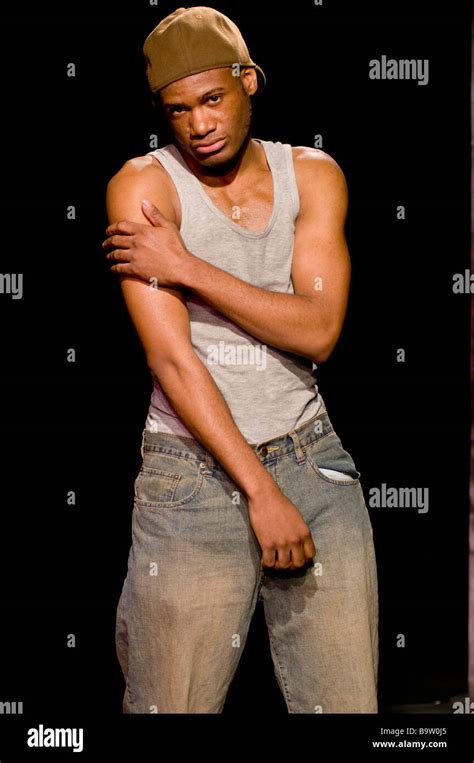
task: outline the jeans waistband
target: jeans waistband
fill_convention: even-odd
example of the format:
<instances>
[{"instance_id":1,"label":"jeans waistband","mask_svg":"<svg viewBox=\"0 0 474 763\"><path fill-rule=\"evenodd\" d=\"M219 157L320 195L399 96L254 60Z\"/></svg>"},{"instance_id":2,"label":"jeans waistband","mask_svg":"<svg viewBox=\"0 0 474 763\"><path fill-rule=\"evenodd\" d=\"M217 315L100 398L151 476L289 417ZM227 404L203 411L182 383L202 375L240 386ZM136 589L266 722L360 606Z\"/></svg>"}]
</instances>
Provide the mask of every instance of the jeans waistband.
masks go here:
<instances>
[{"instance_id":1,"label":"jeans waistband","mask_svg":"<svg viewBox=\"0 0 474 763\"><path fill-rule=\"evenodd\" d=\"M304 447L334 431L325 406L323 404L316 414L299 426L287 433L262 442L249 445L263 462L269 463L294 450L298 462L304 461ZM162 432L154 432L145 428L142 432L142 439L141 452L150 451L166 453L197 460L205 464L206 469L212 472L215 469L224 471L218 462L199 441L179 435Z\"/></svg>"}]
</instances>

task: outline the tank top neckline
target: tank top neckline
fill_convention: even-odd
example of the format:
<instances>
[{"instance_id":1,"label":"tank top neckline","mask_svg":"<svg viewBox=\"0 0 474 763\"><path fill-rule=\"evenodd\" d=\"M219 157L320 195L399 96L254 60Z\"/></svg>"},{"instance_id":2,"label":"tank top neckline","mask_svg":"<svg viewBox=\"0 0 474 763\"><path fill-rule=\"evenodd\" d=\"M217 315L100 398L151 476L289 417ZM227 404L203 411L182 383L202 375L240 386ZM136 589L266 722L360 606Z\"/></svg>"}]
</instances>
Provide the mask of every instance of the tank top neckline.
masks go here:
<instances>
[{"instance_id":1,"label":"tank top neckline","mask_svg":"<svg viewBox=\"0 0 474 763\"><path fill-rule=\"evenodd\" d=\"M225 224L232 230L246 238L257 239L266 237L272 229L277 218L278 210L280 203L280 185L278 181L275 163L271 150L268 150L268 142L257 138L252 138L262 145L271 172L273 189L273 204L272 211L266 226L262 231L252 231L236 223L217 207L206 193L197 177L192 172L184 160L178 148L172 142L168 146L174 157L189 174L190 180L195 186L201 197L211 211Z\"/></svg>"}]
</instances>

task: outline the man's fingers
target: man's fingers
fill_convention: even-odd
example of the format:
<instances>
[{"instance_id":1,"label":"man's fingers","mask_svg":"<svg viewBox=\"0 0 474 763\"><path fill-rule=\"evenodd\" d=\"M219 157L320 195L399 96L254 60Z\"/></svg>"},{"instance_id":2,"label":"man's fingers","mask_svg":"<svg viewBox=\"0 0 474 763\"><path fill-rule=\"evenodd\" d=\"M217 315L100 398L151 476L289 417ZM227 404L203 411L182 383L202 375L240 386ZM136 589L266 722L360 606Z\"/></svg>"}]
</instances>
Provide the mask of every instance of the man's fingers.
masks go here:
<instances>
[{"instance_id":1,"label":"man's fingers","mask_svg":"<svg viewBox=\"0 0 474 763\"><path fill-rule=\"evenodd\" d=\"M123 263L119 264L116 264L112 266L111 266L110 270L117 273L121 274L132 275L131 270L130 272L128 263Z\"/></svg>"},{"instance_id":2,"label":"man's fingers","mask_svg":"<svg viewBox=\"0 0 474 763\"><path fill-rule=\"evenodd\" d=\"M311 538L305 541L304 544L304 551L306 558L311 559L315 556L317 552L313 541L312 536Z\"/></svg>"},{"instance_id":3,"label":"man's fingers","mask_svg":"<svg viewBox=\"0 0 474 763\"><path fill-rule=\"evenodd\" d=\"M263 551L261 562L261 567L273 567L275 563L275 554L276 552L274 548L270 549L267 549Z\"/></svg>"},{"instance_id":4,"label":"man's fingers","mask_svg":"<svg viewBox=\"0 0 474 763\"><path fill-rule=\"evenodd\" d=\"M142 210L146 217L156 226L170 227L173 223L164 216L156 205L145 199L142 202Z\"/></svg>"},{"instance_id":5,"label":"man's fingers","mask_svg":"<svg viewBox=\"0 0 474 763\"><path fill-rule=\"evenodd\" d=\"M298 568L304 565L305 561L306 561L305 557L304 548L302 543L297 543L299 544L294 544L291 548L291 558L290 560L293 567Z\"/></svg>"},{"instance_id":6,"label":"man's fingers","mask_svg":"<svg viewBox=\"0 0 474 763\"><path fill-rule=\"evenodd\" d=\"M289 569L291 566L290 549L289 545L284 547L278 547L277 552L277 558L276 562L275 567L279 569Z\"/></svg>"},{"instance_id":7,"label":"man's fingers","mask_svg":"<svg viewBox=\"0 0 474 763\"><path fill-rule=\"evenodd\" d=\"M106 255L106 259L121 262L130 262L130 256L127 250L119 249L115 249Z\"/></svg>"},{"instance_id":8,"label":"man's fingers","mask_svg":"<svg viewBox=\"0 0 474 763\"><path fill-rule=\"evenodd\" d=\"M125 249L130 248L131 244L130 243L130 239L125 236L121 235L111 235L110 237L103 241L102 246L103 248L116 247Z\"/></svg>"},{"instance_id":9,"label":"man's fingers","mask_svg":"<svg viewBox=\"0 0 474 763\"><path fill-rule=\"evenodd\" d=\"M118 233L128 235L132 235L138 231L140 224L129 221L120 221L111 224L104 230L108 236Z\"/></svg>"},{"instance_id":10,"label":"man's fingers","mask_svg":"<svg viewBox=\"0 0 474 763\"><path fill-rule=\"evenodd\" d=\"M262 553L261 566L271 568L283 570L294 570L299 569L313 559L317 552L311 536L303 542L289 546L267 549Z\"/></svg>"}]
</instances>

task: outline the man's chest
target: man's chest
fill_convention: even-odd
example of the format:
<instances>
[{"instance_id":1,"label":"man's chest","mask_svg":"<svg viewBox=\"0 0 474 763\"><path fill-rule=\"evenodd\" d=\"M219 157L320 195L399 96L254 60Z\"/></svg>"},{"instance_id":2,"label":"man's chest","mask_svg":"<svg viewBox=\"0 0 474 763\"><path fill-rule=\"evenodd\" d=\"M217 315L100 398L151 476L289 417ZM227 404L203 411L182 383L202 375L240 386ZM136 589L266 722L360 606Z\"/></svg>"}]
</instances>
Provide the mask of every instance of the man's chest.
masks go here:
<instances>
[{"instance_id":1,"label":"man's chest","mask_svg":"<svg viewBox=\"0 0 474 763\"><path fill-rule=\"evenodd\" d=\"M214 206L235 223L252 232L259 232L264 231L272 215L274 200L274 192L272 176L269 171L268 173L261 173L244 186L230 186L223 188L214 188L201 184L202 189Z\"/></svg>"}]
</instances>

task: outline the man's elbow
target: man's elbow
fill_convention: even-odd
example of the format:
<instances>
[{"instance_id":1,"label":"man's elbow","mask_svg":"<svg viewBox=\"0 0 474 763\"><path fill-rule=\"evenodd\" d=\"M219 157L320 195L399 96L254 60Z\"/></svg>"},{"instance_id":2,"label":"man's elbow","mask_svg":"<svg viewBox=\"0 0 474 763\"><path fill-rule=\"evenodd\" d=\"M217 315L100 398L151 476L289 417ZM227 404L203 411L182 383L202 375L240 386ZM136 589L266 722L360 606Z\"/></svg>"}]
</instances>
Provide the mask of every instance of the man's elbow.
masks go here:
<instances>
[{"instance_id":1,"label":"man's elbow","mask_svg":"<svg viewBox=\"0 0 474 763\"><path fill-rule=\"evenodd\" d=\"M312 348L311 358L316 365L319 365L326 362L333 352L337 344L340 334L340 329L333 332L325 332L324 337L319 337L317 344Z\"/></svg>"},{"instance_id":2,"label":"man's elbow","mask_svg":"<svg viewBox=\"0 0 474 763\"><path fill-rule=\"evenodd\" d=\"M187 340L176 344L171 344L161 347L159 351L155 350L147 356L147 364L150 371L158 377L173 373L181 376L185 375L195 363L197 357L191 344Z\"/></svg>"},{"instance_id":3,"label":"man's elbow","mask_svg":"<svg viewBox=\"0 0 474 763\"><path fill-rule=\"evenodd\" d=\"M324 347L320 348L313 352L311 358L314 363L318 365L325 363L332 353L333 348Z\"/></svg>"}]
</instances>

